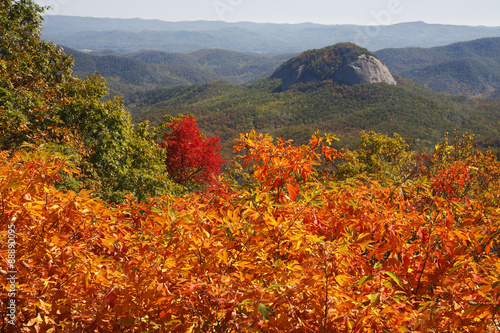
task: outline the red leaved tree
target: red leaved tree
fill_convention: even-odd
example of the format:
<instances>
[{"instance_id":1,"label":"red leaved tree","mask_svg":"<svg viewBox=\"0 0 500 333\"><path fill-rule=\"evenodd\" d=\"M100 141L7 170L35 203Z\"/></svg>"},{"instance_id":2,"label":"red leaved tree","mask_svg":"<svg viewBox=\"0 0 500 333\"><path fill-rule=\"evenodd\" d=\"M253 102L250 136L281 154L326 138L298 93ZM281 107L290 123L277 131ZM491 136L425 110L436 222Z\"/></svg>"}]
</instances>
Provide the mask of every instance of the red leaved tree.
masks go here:
<instances>
[{"instance_id":1,"label":"red leaved tree","mask_svg":"<svg viewBox=\"0 0 500 333\"><path fill-rule=\"evenodd\" d=\"M223 162L219 151L220 145L216 144L220 141L220 137L206 137L201 133L193 116L184 116L170 122L165 126L170 130L165 133L165 139L160 145L166 150L167 156L165 162L167 171L173 180L179 184L187 186L208 184L214 175L220 173Z\"/></svg>"}]
</instances>

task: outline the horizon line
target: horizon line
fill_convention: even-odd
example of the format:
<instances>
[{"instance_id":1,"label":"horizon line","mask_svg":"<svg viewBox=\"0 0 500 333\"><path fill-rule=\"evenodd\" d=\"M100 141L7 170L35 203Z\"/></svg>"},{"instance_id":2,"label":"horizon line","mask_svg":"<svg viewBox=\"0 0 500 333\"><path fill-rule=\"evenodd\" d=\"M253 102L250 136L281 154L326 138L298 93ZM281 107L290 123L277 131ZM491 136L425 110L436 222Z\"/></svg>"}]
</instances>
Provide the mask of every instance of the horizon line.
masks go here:
<instances>
[{"instance_id":1,"label":"horizon line","mask_svg":"<svg viewBox=\"0 0 500 333\"><path fill-rule=\"evenodd\" d=\"M500 25L496 26L491 25L472 25L466 24L444 23L432 23L421 20L415 21L410 21L398 22L390 24L369 24L345 23L321 23L306 21L308 22L297 22L293 23L287 22L270 22L244 21L235 21L213 20L200 19L194 20L190 20L170 21L161 19L134 17L107 17L86 16L74 15L52 14L46 14L41 17L53 17L57 16L62 17L72 17L96 19L125 20L158 21L168 23L179 23L200 22L215 23L238 24L244 23L278 25L307 25L330 26L374 26L385 27L406 24L416 24L416 23L428 25L458 26L476 27L495 28L500 28Z\"/></svg>"}]
</instances>

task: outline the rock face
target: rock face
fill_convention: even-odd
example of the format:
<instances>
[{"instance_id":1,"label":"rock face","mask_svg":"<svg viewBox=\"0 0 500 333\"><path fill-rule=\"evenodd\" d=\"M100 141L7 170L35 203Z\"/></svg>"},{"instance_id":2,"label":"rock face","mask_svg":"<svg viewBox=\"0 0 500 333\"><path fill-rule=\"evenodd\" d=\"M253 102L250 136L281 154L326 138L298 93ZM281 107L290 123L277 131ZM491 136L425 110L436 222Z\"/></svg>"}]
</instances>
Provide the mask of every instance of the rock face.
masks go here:
<instances>
[{"instance_id":1,"label":"rock face","mask_svg":"<svg viewBox=\"0 0 500 333\"><path fill-rule=\"evenodd\" d=\"M304 70L306 65L300 65L296 70L288 66L283 66L278 69L271 77L271 79L280 78L282 79L282 89L283 91L289 88L293 85L300 82L305 83L312 81L318 81L322 79L318 76Z\"/></svg>"},{"instance_id":2,"label":"rock face","mask_svg":"<svg viewBox=\"0 0 500 333\"><path fill-rule=\"evenodd\" d=\"M355 60L344 65L334 74L332 79L337 82L349 85L368 83L375 83L384 82L395 86L397 83L385 65L378 59L370 55L363 54Z\"/></svg>"},{"instance_id":3,"label":"rock face","mask_svg":"<svg viewBox=\"0 0 500 333\"><path fill-rule=\"evenodd\" d=\"M342 84L353 85L367 83L377 83L384 82L393 85L397 84L387 67L370 52L353 44L347 43L342 43L324 49L308 51L288 61L275 71L270 79L280 78L282 81L282 90L286 90L296 83L304 83L315 81L331 80Z\"/></svg>"}]
</instances>

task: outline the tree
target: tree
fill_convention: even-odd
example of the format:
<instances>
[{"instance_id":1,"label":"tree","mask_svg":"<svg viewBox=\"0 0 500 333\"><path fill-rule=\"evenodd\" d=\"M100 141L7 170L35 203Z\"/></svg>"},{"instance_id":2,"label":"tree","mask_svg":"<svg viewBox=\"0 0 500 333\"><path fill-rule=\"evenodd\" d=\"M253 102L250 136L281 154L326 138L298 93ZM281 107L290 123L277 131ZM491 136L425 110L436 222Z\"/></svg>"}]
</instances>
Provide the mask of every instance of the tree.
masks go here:
<instances>
[{"instance_id":1,"label":"tree","mask_svg":"<svg viewBox=\"0 0 500 333\"><path fill-rule=\"evenodd\" d=\"M144 200L164 192L170 187L164 174L165 169L163 164L164 152L156 143L159 133L158 129L152 128L146 123L136 125L132 124L130 115L125 109L121 100L117 98L104 102L103 98L108 93L104 78L97 76L93 76L84 81L78 79L65 91L69 101L59 109L59 117L62 123L78 135L86 150L82 155L82 162L80 166L84 176L82 180L85 187L97 191L102 198L114 202L121 202L127 194L132 194L137 198Z\"/></svg>"},{"instance_id":2,"label":"tree","mask_svg":"<svg viewBox=\"0 0 500 333\"><path fill-rule=\"evenodd\" d=\"M0 149L15 149L25 142L37 142L57 139L67 141L69 131L61 125L57 112L58 107L65 104L64 88L73 81L71 74L72 61L69 56L63 54L60 48L51 43L40 40L41 34L41 16L42 8L31 1L25 0L18 1L2 0L0 4Z\"/></svg>"},{"instance_id":3,"label":"tree","mask_svg":"<svg viewBox=\"0 0 500 333\"><path fill-rule=\"evenodd\" d=\"M201 133L193 116L182 116L165 125L170 131L165 132L165 138L160 146L164 148L166 152L166 157L165 161L166 169L170 177L176 182L182 185L189 187L208 184L220 171L224 162L219 154L220 145L216 145L221 139L217 137L206 137Z\"/></svg>"},{"instance_id":4,"label":"tree","mask_svg":"<svg viewBox=\"0 0 500 333\"><path fill-rule=\"evenodd\" d=\"M93 190L104 199L116 202L122 201L127 193L143 200L164 192L169 187L164 176L163 151L156 142L158 132L145 124L135 127L121 100L117 98L104 103L103 98L108 94L105 80L99 76L92 76L85 80L71 76L73 61L71 57L63 53L60 47L41 40L41 15L43 8L28 0L13 1L1 0L0 5L0 150L18 150L24 143L36 148L41 145L50 146L53 151L75 156L81 172L76 181L60 185L76 190L82 186Z\"/></svg>"},{"instance_id":5,"label":"tree","mask_svg":"<svg viewBox=\"0 0 500 333\"><path fill-rule=\"evenodd\" d=\"M390 179L403 179L414 163L412 152L408 151L408 145L400 135L395 133L393 138L387 136L383 134L372 131L367 133L363 131L361 134L361 140L358 144L356 150L352 151L344 149L336 172L336 177L343 179L362 175L367 176Z\"/></svg>"}]
</instances>

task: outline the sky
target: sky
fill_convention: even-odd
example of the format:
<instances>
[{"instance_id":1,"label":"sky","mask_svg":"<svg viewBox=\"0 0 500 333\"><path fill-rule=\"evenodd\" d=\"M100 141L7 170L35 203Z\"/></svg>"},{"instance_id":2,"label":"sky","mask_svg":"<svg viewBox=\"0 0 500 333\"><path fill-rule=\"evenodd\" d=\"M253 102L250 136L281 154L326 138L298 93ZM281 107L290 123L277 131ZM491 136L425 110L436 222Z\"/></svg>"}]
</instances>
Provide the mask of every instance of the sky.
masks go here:
<instances>
[{"instance_id":1,"label":"sky","mask_svg":"<svg viewBox=\"0 0 500 333\"><path fill-rule=\"evenodd\" d=\"M443 24L500 26L500 0L310 0L34 0L39 4L53 7L46 14L99 17L157 19L168 21L188 21L199 20L236 22L243 21L274 23L299 23L310 22L322 24L338 24L383 25L418 21Z\"/></svg>"}]
</instances>

